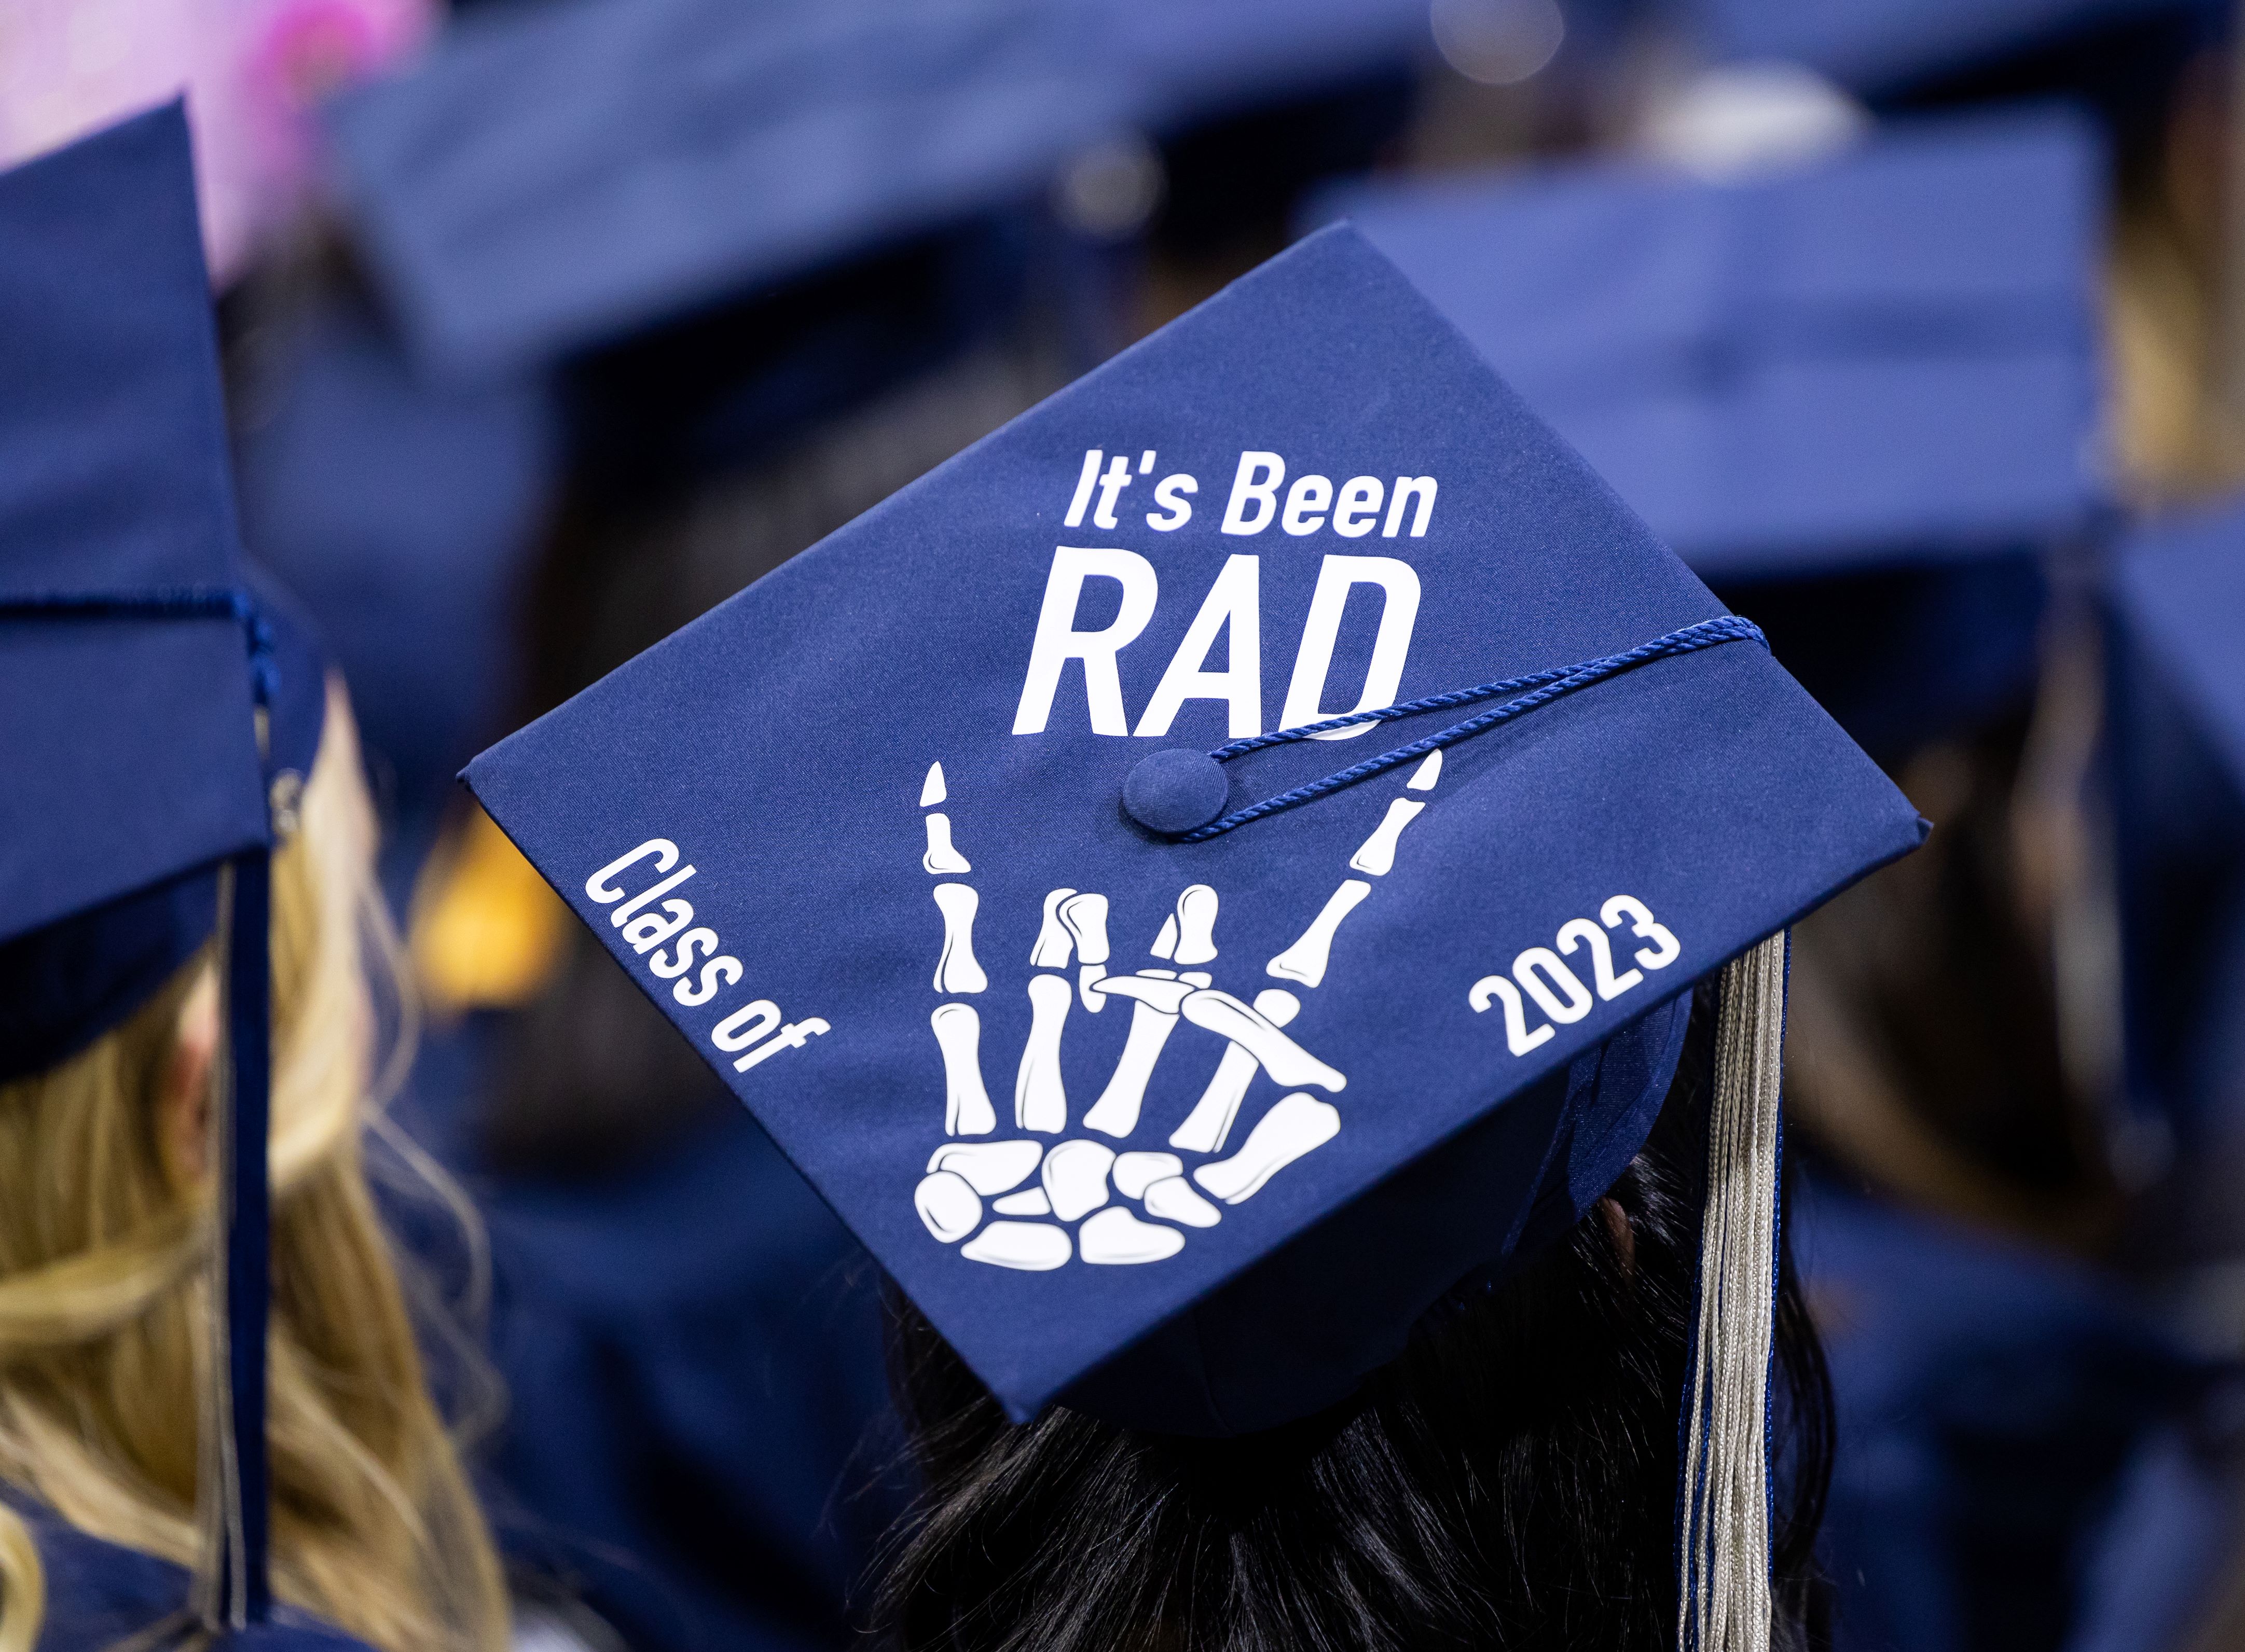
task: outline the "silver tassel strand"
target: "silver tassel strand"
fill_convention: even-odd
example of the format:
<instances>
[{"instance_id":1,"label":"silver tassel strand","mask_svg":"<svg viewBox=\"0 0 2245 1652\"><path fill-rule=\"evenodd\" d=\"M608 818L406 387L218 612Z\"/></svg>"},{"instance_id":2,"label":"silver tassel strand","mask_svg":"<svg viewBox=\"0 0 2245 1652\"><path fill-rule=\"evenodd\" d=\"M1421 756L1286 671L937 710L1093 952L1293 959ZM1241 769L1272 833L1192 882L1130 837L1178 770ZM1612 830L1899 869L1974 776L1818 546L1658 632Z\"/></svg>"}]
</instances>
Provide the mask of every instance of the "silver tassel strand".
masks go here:
<instances>
[{"instance_id":1,"label":"silver tassel strand","mask_svg":"<svg viewBox=\"0 0 2245 1652\"><path fill-rule=\"evenodd\" d=\"M1722 972L1708 1153L1708 1189L1703 1221L1699 1304L1685 1437L1684 1528L1679 1557L1679 1652L1768 1652L1771 1631L1767 1426L1767 1378L1774 1343L1779 1117L1787 943L1782 931L1759 944Z\"/></svg>"}]
</instances>

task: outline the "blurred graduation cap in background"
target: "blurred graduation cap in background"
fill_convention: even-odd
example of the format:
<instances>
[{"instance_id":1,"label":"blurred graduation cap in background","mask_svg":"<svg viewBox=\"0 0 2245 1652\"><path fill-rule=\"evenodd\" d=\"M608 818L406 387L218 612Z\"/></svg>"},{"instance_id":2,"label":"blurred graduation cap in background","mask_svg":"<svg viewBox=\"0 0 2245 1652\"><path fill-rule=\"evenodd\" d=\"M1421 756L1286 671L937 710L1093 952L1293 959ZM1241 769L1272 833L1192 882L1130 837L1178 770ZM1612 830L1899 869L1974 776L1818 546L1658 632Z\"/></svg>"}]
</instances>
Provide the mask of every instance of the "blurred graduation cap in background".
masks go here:
<instances>
[{"instance_id":1,"label":"blurred graduation cap in background","mask_svg":"<svg viewBox=\"0 0 2245 1652\"><path fill-rule=\"evenodd\" d=\"M777 285L876 246L977 215L1041 192L1061 163L1129 118L1117 79L1087 71L1066 17L1022 0L875 0L741 7L721 0L566 0L464 16L413 72L345 96L330 117L344 207L383 295L419 361L437 374L476 376L564 356L753 287Z\"/></svg>"},{"instance_id":2,"label":"blurred graduation cap in background","mask_svg":"<svg viewBox=\"0 0 2245 1652\"><path fill-rule=\"evenodd\" d=\"M178 1568L90 1540L40 1510L33 1521L47 1541L49 1639L170 1626L259 1648L355 1646L314 1624L275 1622L266 1561L265 1358L268 1310L268 856L285 800L309 770L321 735L327 685L317 650L283 600L248 580L239 553L207 275L202 258L186 120L174 103L0 176L0 701L10 733L10 775L0 811L0 1079L45 1071L118 1026L221 930L228 1076L218 1102L220 1263L211 1353L226 1371L206 1410L200 1491L205 1553L196 1588Z\"/></svg>"},{"instance_id":3,"label":"blurred graduation cap in background","mask_svg":"<svg viewBox=\"0 0 2245 1652\"><path fill-rule=\"evenodd\" d=\"M1718 1077L1704 1364L1688 1398L1684 1588L1703 1634L1712 1613L1767 1620L1762 1398L1773 1272L1776 1077L1786 924L1923 836L1916 813L1798 687L1360 235L1318 235L1006 427L478 759L465 776L485 806L1018 1419L1057 1401L1141 1427L1213 1435L1267 1428L1342 1399L1445 1294L1573 1223L1636 1153L1670 1088L1694 985L1720 976L1727 1050ZM1717 1500L1747 1513L1719 1555L1706 1518Z\"/></svg>"},{"instance_id":4,"label":"blurred graduation cap in background","mask_svg":"<svg viewBox=\"0 0 2245 1652\"><path fill-rule=\"evenodd\" d=\"M1717 183L1638 163L1596 163L1483 180L1381 184L1335 193L1325 210L1352 216L1693 569L1764 622L1780 657L1882 758L2004 703L2031 680L2043 588L2040 557L2091 533L2101 518L2093 286L2099 253L2099 148L2083 121L2049 112L1917 122L1889 128L1829 158Z\"/></svg>"}]
</instances>

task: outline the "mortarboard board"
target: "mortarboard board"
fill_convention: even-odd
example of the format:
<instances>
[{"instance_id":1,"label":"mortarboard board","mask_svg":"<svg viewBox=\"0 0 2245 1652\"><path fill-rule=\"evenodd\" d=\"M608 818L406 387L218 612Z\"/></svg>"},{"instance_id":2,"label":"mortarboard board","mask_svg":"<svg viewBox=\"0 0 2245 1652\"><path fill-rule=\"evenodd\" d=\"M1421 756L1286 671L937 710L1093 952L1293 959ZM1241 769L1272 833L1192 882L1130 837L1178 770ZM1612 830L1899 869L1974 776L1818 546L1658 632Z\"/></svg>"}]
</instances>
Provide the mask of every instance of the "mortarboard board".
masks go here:
<instances>
[{"instance_id":1,"label":"mortarboard board","mask_svg":"<svg viewBox=\"0 0 2245 1652\"><path fill-rule=\"evenodd\" d=\"M1509 179L1365 187L1335 200L1693 568L1763 619L1779 651L1857 736L1883 753L1998 706L2031 679L2043 592L2039 554L2086 534L2100 518L2094 292L2099 159L2086 123L2060 112L1914 122L1817 164L1717 183L1641 164L1596 163Z\"/></svg>"},{"instance_id":2,"label":"mortarboard board","mask_svg":"<svg viewBox=\"0 0 2245 1652\"><path fill-rule=\"evenodd\" d=\"M1210 1435L1267 1427L1342 1399L1444 1291L1593 1202L1641 1144L1677 1062L1690 987L1727 966L1722 1164L1706 1264L1721 1277L1771 1278L1776 1053L1783 926L1922 837L1916 813L1783 671L1358 234L1319 234L946 464L481 757L465 774L478 797L1018 1419L1057 1399L1134 1425ZM1742 1308L1704 1362L1691 1412L1687 1556L1705 1561L1708 1498L1762 1507L1760 1433L1701 1430L1716 1391L1759 1416L1767 1327ZM1412 706L1405 746L1368 734Z\"/></svg>"},{"instance_id":3,"label":"mortarboard board","mask_svg":"<svg viewBox=\"0 0 2245 1652\"><path fill-rule=\"evenodd\" d=\"M19 1078L54 1065L119 1023L216 931L224 933L227 1071L218 1129L223 1277L215 1352L228 1375L215 1389L203 1476L207 1570L198 1622L258 1645L340 1645L322 1631L275 1624L266 1574L264 1426L267 1297L268 858L272 823L317 748L326 687L316 649L281 598L250 583L238 555L208 281L200 252L186 119L174 103L0 176L0 695L11 739L10 782L0 801L0 1077Z\"/></svg>"},{"instance_id":4,"label":"mortarboard board","mask_svg":"<svg viewBox=\"0 0 2245 1652\"><path fill-rule=\"evenodd\" d=\"M559 356L746 288L797 277L878 244L1001 206L1039 190L1059 164L1115 128L1128 102L1109 78L1083 72L1067 20L1025 0L865 0L744 7L722 0L563 0L549 6L502 8L462 19L410 74L346 95L331 115L342 194L372 268L424 365L456 376L499 371Z\"/></svg>"}]
</instances>

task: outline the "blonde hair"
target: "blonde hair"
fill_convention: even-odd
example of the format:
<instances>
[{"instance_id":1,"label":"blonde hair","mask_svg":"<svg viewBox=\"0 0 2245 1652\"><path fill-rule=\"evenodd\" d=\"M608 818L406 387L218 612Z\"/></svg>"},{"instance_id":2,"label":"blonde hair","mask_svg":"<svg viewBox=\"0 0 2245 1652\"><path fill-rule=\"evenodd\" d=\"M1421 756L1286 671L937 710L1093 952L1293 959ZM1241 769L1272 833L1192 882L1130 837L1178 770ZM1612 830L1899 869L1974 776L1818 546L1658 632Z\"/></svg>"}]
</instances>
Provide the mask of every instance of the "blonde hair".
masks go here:
<instances>
[{"instance_id":1,"label":"blonde hair","mask_svg":"<svg viewBox=\"0 0 2245 1652\"><path fill-rule=\"evenodd\" d=\"M274 1587L277 1594L388 1652L498 1652L508 1643L506 1599L491 1540L425 1380L413 1317L369 1190L362 1137L372 1122L376 1019L369 963L389 963L396 948L371 880L375 829L348 703L331 687L325 733L290 836L273 858L272 1174L275 1189L269 1418ZM198 1386L206 1379L209 1194L182 1195L164 1161L155 1101L176 1043L182 1005L213 966L207 946L123 1025L59 1066L0 1087L0 1474L90 1534L191 1567L197 1560ZM31 1652L44 1615L44 1582L36 1549L21 1520L0 1504L0 1652Z\"/></svg>"}]
</instances>

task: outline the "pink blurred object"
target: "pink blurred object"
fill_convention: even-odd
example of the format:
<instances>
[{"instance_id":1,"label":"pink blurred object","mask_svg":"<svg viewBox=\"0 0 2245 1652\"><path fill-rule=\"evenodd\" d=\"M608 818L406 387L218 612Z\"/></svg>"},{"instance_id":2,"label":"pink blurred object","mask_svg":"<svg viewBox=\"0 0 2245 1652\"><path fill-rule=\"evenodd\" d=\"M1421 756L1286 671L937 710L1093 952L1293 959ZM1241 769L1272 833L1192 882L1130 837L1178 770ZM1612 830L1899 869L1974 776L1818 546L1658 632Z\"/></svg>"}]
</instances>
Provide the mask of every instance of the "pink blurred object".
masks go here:
<instances>
[{"instance_id":1,"label":"pink blurred object","mask_svg":"<svg viewBox=\"0 0 2245 1652\"><path fill-rule=\"evenodd\" d=\"M414 52L432 31L441 0L8 0L0 8L0 165L9 165L64 144L117 118L187 91L207 255L220 285L240 272L263 238L297 212L315 184L320 143L311 111L329 93L399 62Z\"/></svg>"}]
</instances>

